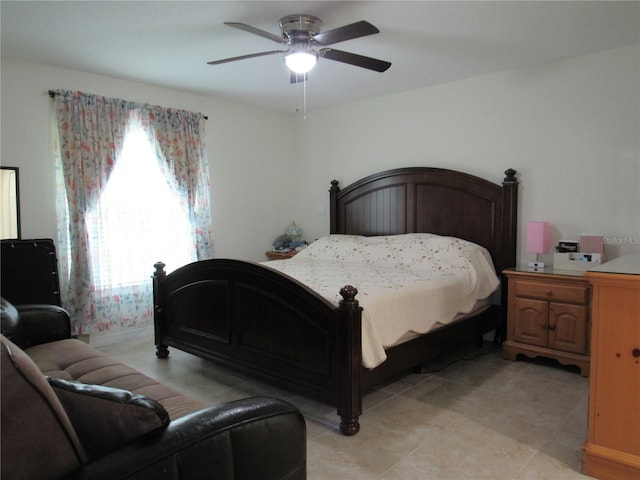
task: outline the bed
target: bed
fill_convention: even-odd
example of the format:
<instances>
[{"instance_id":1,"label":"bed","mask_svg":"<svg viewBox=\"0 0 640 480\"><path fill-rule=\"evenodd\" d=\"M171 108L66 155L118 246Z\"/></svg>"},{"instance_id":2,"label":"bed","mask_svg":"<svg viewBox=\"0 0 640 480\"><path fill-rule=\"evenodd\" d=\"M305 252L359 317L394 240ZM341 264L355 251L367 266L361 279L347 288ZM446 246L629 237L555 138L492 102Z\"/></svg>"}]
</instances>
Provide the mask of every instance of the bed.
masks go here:
<instances>
[{"instance_id":1,"label":"bed","mask_svg":"<svg viewBox=\"0 0 640 480\"><path fill-rule=\"evenodd\" d=\"M336 406L342 432L347 435L358 434L363 392L392 378L417 368L424 362L462 343L472 342L495 329L497 342L504 336L505 306L494 302L446 324L440 324L426 333L409 336L384 349L383 361L367 365L363 355L363 309L360 305L357 284L341 285L334 301L287 273L287 268L276 269L277 262L263 264L230 259L211 259L192 263L167 274L161 261L156 264L153 277L156 356L168 357L170 346L213 360L262 380ZM365 237L415 238L414 234L429 234L471 242L484 250L501 282L498 290L506 300L506 284L499 272L515 265L518 183L515 170L508 169L501 185L466 173L430 167L410 167L381 172L364 178L343 189L333 179L330 190L330 239L343 237L360 241Z\"/></svg>"}]
</instances>

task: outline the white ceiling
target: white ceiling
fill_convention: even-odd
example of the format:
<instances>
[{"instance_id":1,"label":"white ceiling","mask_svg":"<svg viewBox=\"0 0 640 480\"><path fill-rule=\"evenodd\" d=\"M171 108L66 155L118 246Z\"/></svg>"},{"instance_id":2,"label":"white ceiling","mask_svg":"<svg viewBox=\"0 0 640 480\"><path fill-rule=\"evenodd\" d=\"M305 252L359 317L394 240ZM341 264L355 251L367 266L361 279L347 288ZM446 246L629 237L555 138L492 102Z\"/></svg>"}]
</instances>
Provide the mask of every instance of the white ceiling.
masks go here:
<instances>
[{"instance_id":1,"label":"white ceiling","mask_svg":"<svg viewBox=\"0 0 640 480\"><path fill-rule=\"evenodd\" d=\"M336 44L332 47L393 62L389 71L379 73L324 59L313 70L306 88L307 108L312 109L394 93L633 44L640 43L640 2L588 1L299 1L295 2L245 1L2 1L0 5L2 57L122 78L236 101L284 112L294 112L304 94L302 85L292 85L281 55L267 56L214 66L207 65L206 61L277 49L281 46L265 38L223 25L225 21L241 22L279 35L278 19L289 14L306 13L322 18L324 31L365 19L378 27L381 33ZM50 88L66 88L62 84Z\"/></svg>"}]
</instances>

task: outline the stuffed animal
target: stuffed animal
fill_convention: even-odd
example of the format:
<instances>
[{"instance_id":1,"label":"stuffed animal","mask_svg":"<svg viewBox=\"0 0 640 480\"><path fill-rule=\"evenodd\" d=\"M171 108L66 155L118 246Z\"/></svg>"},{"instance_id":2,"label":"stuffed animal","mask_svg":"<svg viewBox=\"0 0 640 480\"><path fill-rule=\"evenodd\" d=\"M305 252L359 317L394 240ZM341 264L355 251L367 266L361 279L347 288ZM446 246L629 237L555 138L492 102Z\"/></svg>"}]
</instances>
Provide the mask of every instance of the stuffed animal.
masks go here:
<instances>
[{"instance_id":1,"label":"stuffed animal","mask_svg":"<svg viewBox=\"0 0 640 480\"><path fill-rule=\"evenodd\" d=\"M277 251L282 250L289 248L289 245L292 240L291 236L287 234L284 234L279 236L274 240L273 245L273 249Z\"/></svg>"}]
</instances>

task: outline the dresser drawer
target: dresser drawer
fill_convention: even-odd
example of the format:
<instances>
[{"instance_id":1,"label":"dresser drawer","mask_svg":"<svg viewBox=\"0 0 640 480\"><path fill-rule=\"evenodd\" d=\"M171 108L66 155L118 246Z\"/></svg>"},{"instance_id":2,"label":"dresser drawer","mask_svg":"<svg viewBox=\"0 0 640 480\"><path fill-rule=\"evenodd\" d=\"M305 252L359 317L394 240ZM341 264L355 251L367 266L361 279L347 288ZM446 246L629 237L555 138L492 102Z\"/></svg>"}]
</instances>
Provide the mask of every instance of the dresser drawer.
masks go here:
<instances>
[{"instance_id":1,"label":"dresser drawer","mask_svg":"<svg viewBox=\"0 0 640 480\"><path fill-rule=\"evenodd\" d=\"M586 305L588 302L589 288L575 285L561 285L549 283L520 280L515 281L515 295L519 297L524 297L548 300L550 301L571 303L575 304Z\"/></svg>"}]
</instances>

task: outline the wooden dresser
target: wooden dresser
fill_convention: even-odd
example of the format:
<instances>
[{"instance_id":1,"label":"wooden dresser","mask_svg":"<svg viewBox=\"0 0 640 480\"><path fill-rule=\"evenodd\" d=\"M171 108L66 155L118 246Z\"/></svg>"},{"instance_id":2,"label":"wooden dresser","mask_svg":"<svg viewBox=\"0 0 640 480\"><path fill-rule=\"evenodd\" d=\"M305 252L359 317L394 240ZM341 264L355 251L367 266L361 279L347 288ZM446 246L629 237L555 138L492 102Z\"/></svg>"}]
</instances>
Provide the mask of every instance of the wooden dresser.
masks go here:
<instances>
[{"instance_id":1,"label":"wooden dresser","mask_svg":"<svg viewBox=\"0 0 640 480\"><path fill-rule=\"evenodd\" d=\"M582 376L589 375L590 287L582 272L555 271L550 269L540 272L530 271L526 269L510 269L503 271L508 278L508 304L506 340L503 344L503 358L514 361L519 353L529 357L543 356L555 359L562 364L579 366Z\"/></svg>"},{"instance_id":2,"label":"wooden dresser","mask_svg":"<svg viewBox=\"0 0 640 480\"><path fill-rule=\"evenodd\" d=\"M585 275L592 287L592 328L591 359L588 425L588 438L583 449L582 469L585 474L600 479L640 479L640 254L631 254L606 263Z\"/></svg>"}]
</instances>

